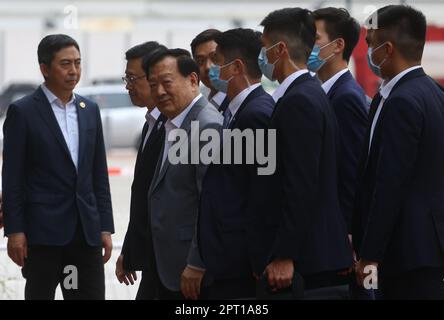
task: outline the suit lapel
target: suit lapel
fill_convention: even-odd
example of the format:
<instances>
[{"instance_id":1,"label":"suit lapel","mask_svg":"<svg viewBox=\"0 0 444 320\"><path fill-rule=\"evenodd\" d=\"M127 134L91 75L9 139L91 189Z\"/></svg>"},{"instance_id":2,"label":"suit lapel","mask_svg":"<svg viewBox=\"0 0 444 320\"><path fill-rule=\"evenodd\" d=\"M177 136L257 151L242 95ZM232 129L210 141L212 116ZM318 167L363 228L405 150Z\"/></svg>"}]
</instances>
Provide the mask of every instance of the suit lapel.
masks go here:
<instances>
[{"instance_id":1,"label":"suit lapel","mask_svg":"<svg viewBox=\"0 0 444 320\"><path fill-rule=\"evenodd\" d=\"M202 97L197 101L188 113L183 122L180 128L186 131L188 135L188 144L191 138L189 134L188 134L191 129L191 122L196 119L202 108L206 106L208 102L206 98ZM162 167L162 160L165 147L165 142L162 148L162 150L160 154L158 163L156 169L155 177L155 182L153 186L153 191L157 187L164 177L168 169L170 164L167 157ZM167 137L165 137L166 142ZM180 143L184 143L183 141Z\"/></svg>"},{"instance_id":2,"label":"suit lapel","mask_svg":"<svg viewBox=\"0 0 444 320\"><path fill-rule=\"evenodd\" d=\"M308 72L301 75L292 82L287 89L282 97L278 99L273 110L271 117L271 119L273 119L276 112L282 99L290 92L292 88L308 80L316 81L318 80L313 79L309 72Z\"/></svg>"},{"instance_id":3,"label":"suit lapel","mask_svg":"<svg viewBox=\"0 0 444 320\"><path fill-rule=\"evenodd\" d=\"M59 125L49 102L41 88L39 87L36 92L34 98L40 103L37 103L38 109L42 117L61 146L69 158L72 160L70 154L69 150Z\"/></svg>"},{"instance_id":4,"label":"suit lapel","mask_svg":"<svg viewBox=\"0 0 444 320\"><path fill-rule=\"evenodd\" d=\"M78 96L76 96L75 102L77 114L78 121L79 137L79 143L78 166L78 170L80 170L82 162L83 157L85 153L85 149L87 136L86 127L87 129L88 105Z\"/></svg>"},{"instance_id":5,"label":"suit lapel","mask_svg":"<svg viewBox=\"0 0 444 320\"><path fill-rule=\"evenodd\" d=\"M332 86L328 92L327 95L330 100L333 97L336 90L338 88L343 84L353 78L350 72L348 71L346 72L340 76Z\"/></svg>"},{"instance_id":6,"label":"suit lapel","mask_svg":"<svg viewBox=\"0 0 444 320\"><path fill-rule=\"evenodd\" d=\"M260 86L255 89L249 93L249 94L242 103L238 110L237 111L233 116L230 122L228 127L229 129L233 129L236 125L242 111L250 102L250 101L259 96L265 92L262 87L263 86Z\"/></svg>"}]
</instances>

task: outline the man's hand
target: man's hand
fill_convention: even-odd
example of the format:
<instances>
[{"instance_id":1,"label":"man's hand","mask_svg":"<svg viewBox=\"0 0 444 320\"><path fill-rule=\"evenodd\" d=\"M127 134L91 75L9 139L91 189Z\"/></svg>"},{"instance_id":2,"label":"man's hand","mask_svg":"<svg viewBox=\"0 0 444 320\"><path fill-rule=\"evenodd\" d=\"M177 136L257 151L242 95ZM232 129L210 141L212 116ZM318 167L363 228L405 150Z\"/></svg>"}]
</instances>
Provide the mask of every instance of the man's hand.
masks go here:
<instances>
[{"instance_id":1,"label":"man's hand","mask_svg":"<svg viewBox=\"0 0 444 320\"><path fill-rule=\"evenodd\" d=\"M352 234L348 234L348 236L351 248L352 248L353 263L352 267L349 268L345 270L338 272L338 275L343 276L345 276L353 272L353 269L354 271L356 266L357 260L356 253L353 248L352 238Z\"/></svg>"},{"instance_id":2,"label":"man's hand","mask_svg":"<svg viewBox=\"0 0 444 320\"><path fill-rule=\"evenodd\" d=\"M107 233L102 233L101 238L102 236L102 246L104 250L104 254L103 259L105 265L111 257L112 249L113 248L111 234Z\"/></svg>"},{"instance_id":3,"label":"man's hand","mask_svg":"<svg viewBox=\"0 0 444 320\"><path fill-rule=\"evenodd\" d=\"M265 271L268 277L268 282L270 287L273 288L273 291L289 287L292 283L294 272L294 267L293 260L289 259L275 259L266 267Z\"/></svg>"},{"instance_id":4,"label":"man's hand","mask_svg":"<svg viewBox=\"0 0 444 320\"><path fill-rule=\"evenodd\" d=\"M25 258L27 258L27 242L26 237L24 233L16 233L8 236L8 240L7 245L8 255L18 266L22 267L24 266Z\"/></svg>"},{"instance_id":5,"label":"man's hand","mask_svg":"<svg viewBox=\"0 0 444 320\"><path fill-rule=\"evenodd\" d=\"M133 285L137 280L137 276L135 271L128 271L124 270L123 263L123 255L120 255L117 260L116 265L116 269L115 273L117 278L120 283L124 282L128 287L129 284Z\"/></svg>"},{"instance_id":6,"label":"man's hand","mask_svg":"<svg viewBox=\"0 0 444 320\"><path fill-rule=\"evenodd\" d=\"M188 299L196 300L199 298L200 292L201 283L205 272L204 270L198 270L187 266L184 270L181 276L181 291L187 300Z\"/></svg>"},{"instance_id":7,"label":"man's hand","mask_svg":"<svg viewBox=\"0 0 444 320\"><path fill-rule=\"evenodd\" d=\"M364 270L366 266L372 265L378 268L378 264L377 262L369 261L362 259L358 261L355 268L356 278L357 284L362 287L363 287L364 280L370 273L369 269L368 272L364 273Z\"/></svg>"}]
</instances>

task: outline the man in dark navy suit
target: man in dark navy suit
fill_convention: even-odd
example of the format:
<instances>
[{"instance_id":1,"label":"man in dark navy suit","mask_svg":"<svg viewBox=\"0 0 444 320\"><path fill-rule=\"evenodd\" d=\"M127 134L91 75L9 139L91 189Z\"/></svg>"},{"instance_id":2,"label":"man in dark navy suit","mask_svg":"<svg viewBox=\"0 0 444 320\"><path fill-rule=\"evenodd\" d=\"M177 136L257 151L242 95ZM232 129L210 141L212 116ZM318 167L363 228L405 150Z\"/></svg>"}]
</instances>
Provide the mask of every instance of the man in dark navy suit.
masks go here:
<instances>
[{"instance_id":1,"label":"man in dark navy suit","mask_svg":"<svg viewBox=\"0 0 444 320\"><path fill-rule=\"evenodd\" d=\"M277 140L277 169L269 184L268 192L260 200L267 198L269 205L261 205L257 212L261 213L254 222L256 229L256 272L260 273L265 269L271 290L278 290L291 286L295 273L302 275L305 285L304 298L328 298L333 291L318 291L313 297L309 289L329 288L346 283L346 277L338 274L348 270L352 264L352 251L347 235L346 225L339 206L338 193L336 152L337 136L336 120L326 95L318 82L311 76L306 68L306 62L315 42L316 30L314 20L310 11L298 8L287 8L272 12L260 23L264 26L263 41L263 48L258 60L265 75L272 80L277 79L280 84L272 96L277 102L271 120L270 128L276 130Z\"/></svg>"},{"instance_id":2,"label":"man in dark navy suit","mask_svg":"<svg viewBox=\"0 0 444 320\"><path fill-rule=\"evenodd\" d=\"M322 8L313 12L317 29L316 42L315 46L322 48L317 59L309 60L308 68L316 72L322 83L322 87L329 99L338 123L339 139L338 161L339 167L339 198L342 211L346 219L348 229L351 234L351 220L354 202L354 198L357 181L357 167L362 147L368 119L366 98L363 90L355 80L349 70L348 65L352 52L359 39L360 26L349 14L345 9L331 8ZM320 63L309 64L312 61L320 61Z\"/></svg>"},{"instance_id":3,"label":"man in dark navy suit","mask_svg":"<svg viewBox=\"0 0 444 320\"><path fill-rule=\"evenodd\" d=\"M366 37L369 46L368 59L370 68L383 79L381 89L373 100L370 110L370 123L366 138L365 148L360 165L359 183L353 227L353 244L360 259L356 268L358 283L368 286L374 283L377 268L378 287L383 299L444 299L444 168L444 95L440 88L424 73L421 64L426 35L426 19L422 13L408 6L391 5L379 9L373 17L371 26Z\"/></svg>"},{"instance_id":4,"label":"man in dark navy suit","mask_svg":"<svg viewBox=\"0 0 444 320\"><path fill-rule=\"evenodd\" d=\"M112 247L111 235L114 231L106 158L99 107L94 103L72 92L81 76L81 63L79 47L75 40L65 35L48 35L38 45L38 59L45 82L35 92L12 104L9 108L4 126L3 174L3 187L5 226L5 233L8 238L8 254L13 261L23 268L22 272L26 280L25 299L53 299L57 285L61 284L64 299L105 299L104 263L110 259ZM102 258L102 248L106 250Z\"/></svg>"},{"instance_id":5,"label":"man in dark navy suit","mask_svg":"<svg viewBox=\"0 0 444 320\"><path fill-rule=\"evenodd\" d=\"M313 12L317 31L315 48L308 61L308 68L316 73L322 82L322 87L329 99L337 120L339 135L338 161L339 171L338 179L339 185L338 193L341 210L346 220L348 232L351 240L351 225L357 182L357 169L360 155L362 150L368 119L368 107L364 91L355 80L348 68L349 61L354 48L358 42L360 33L360 25L345 9L329 7L319 9ZM352 298L361 299L373 298L372 291L361 291L352 281L351 286Z\"/></svg>"},{"instance_id":6,"label":"man in dark navy suit","mask_svg":"<svg viewBox=\"0 0 444 320\"><path fill-rule=\"evenodd\" d=\"M142 277L135 300L146 300L155 298L155 280L151 276L155 267L151 258L153 250L148 216L148 203L147 194L152 181L158 158L163 145L165 132L164 123L166 119L155 106L146 74L144 63L147 64L151 56L159 50L166 50L166 48L153 41L149 41L135 46L129 49L125 54L127 61L124 80L132 103L136 106L147 109L146 120L142 130L141 140L134 169L134 177L131 188L130 218L121 253L116 263L116 275L119 282L133 285L137 278L136 271L142 271Z\"/></svg>"},{"instance_id":7,"label":"man in dark navy suit","mask_svg":"<svg viewBox=\"0 0 444 320\"><path fill-rule=\"evenodd\" d=\"M257 171L255 165L245 163L248 142L244 141L241 149L232 151L231 164L214 164L210 165L203 181L199 217L199 247L208 272L213 278L213 283L208 287L207 298L212 299L250 298L255 296L255 281L249 257L249 251L245 239L247 235L246 230L249 226L249 216L252 204L257 196L256 189ZM224 129L254 130L267 128L274 104L273 99L263 89L260 82L262 74L257 64L257 57L261 48L261 34L250 29L239 29L228 30L216 37L217 48L214 60L216 64L211 67L218 69L219 77L215 79L210 76L210 80L214 82L213 86L227 92L230 102L224 114ZM243 158L242 164L234 164L235 152L242 152ZM223 141L223 148L229 148L228 141Z\"/></svg>"}]
</instances>

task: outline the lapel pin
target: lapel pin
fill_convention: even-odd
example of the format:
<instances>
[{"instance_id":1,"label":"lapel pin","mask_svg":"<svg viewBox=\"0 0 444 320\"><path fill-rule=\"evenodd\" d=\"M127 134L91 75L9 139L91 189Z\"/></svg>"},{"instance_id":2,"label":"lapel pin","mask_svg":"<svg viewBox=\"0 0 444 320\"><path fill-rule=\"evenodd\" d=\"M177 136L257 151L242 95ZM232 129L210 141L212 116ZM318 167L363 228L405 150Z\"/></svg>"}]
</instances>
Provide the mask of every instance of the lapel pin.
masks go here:
<instances>
[{"instance_id":1,"label":"lapel pin","mask_svg":"<svg viewBox=\"0 0 444 320\"><path fill-rule=\"evenodd\" d=\"M82 109L86 108L86 105L83 101L79 103L79 105Z\"/></svg>"},{"instance_id":2,"label":"lapel pin","mask_svg":"<svg viewBox=\"0 0 444 320\"><path fill-rule=\"evenodd\" d=\"M163 123L164 122L160 121L157 126L157 130L159 130L161 127Z\"/></svg>"}]
</instances>

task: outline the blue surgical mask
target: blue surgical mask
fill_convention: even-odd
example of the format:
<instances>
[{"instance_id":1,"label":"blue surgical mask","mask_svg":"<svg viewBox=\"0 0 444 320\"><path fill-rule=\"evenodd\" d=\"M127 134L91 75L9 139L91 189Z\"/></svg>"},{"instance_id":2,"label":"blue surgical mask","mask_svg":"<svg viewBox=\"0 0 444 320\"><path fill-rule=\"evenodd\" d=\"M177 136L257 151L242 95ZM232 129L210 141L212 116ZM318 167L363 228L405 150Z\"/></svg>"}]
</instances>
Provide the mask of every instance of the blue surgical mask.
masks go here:
<instances>
[{"instance_id":1,"label":"blue surgical mask","mask_svg":"<svg viewBox=\"0 0 444 320\"><path fill-rule=\"evenodd\" d=\"M381 77L382 77L381 72L381 68L382 64L386 61L387 57L383 59L379 65L377 65L373 62L372 57L373 53L380 48L386 44L388 42L384 42L384 43L374 49L370 47L368 48L367 55L367 59L368 65L371 70L376 76Z\"/></svg>"},{"instance_id":2,"label":"blue surgical mask","mask_svg":"<svg viewBox=\"0 0 444 320\"><path fill-rule=\"evenodd\" d=\"M317 72L327 61L329 59L334 55L334 53L323 59L319 57L320 52L322 49L335 42L338 39L336 39L321 47L318 46L320 45L315 44L307 62L307 69L313 72Z\"/></svg>"},{"instance_id":3,"label":"blue surgical mask","mask_svg":"<svg viewBox=\"0 0 444 320\"><path fill-rule=\"evenodd\" d=\"M272 81L274 81L273 74L275 65L279 58L273 63L269 63L268 60L266 53L269 50L273 48L279 44L279 42L275 44L268 48L262 47L258 57L258 64L261 71L265 77Z\"/></svg>"},{"instance_id":4,"label":"blue surgical mask","mask_svg":"<svg viewBox=\"0 0 444 320\"><path fill-rule=\"evenodd\" d=\"M229 82L233 77L227 80L224 80L220 79L220 72L221 68L223 68L233 63L234 61L231 62L226 64L222 66L214 65L213 63L210 67L209 72L209 78L212 85L217 91L222 91L220 92L226 93L228 89L228 84Z\"/></svg>"}]
</instances>

